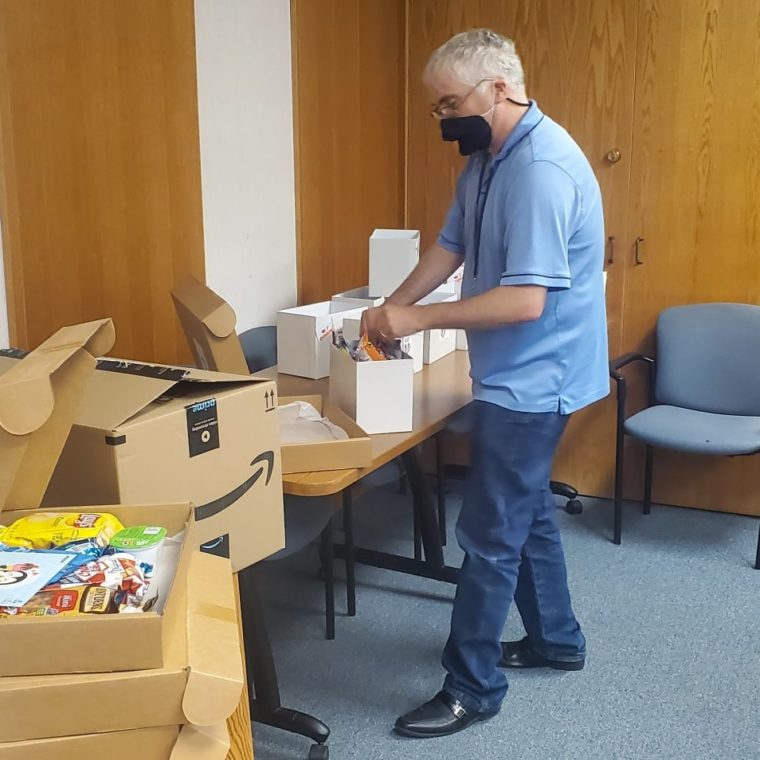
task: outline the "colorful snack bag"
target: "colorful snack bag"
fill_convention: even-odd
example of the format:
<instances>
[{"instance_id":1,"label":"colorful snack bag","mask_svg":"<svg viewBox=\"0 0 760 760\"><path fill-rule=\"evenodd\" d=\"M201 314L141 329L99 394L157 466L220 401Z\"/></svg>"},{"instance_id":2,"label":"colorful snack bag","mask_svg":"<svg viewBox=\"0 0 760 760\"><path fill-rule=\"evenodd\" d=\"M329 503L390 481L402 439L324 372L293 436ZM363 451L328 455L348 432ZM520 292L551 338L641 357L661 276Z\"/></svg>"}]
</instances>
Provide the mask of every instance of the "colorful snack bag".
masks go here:
<instances>
[{"instance_id":1,"label":"colorful snack bag","mask_svg":"<svg viewBox=\"0 0 760 760\"><path fill-rule=\"evenodd\" d=\"M71 616L83 614L101 614L117 612L116 594L115 590L94 586L81 586L64 589L51 589L47 587L39 592L22 607L0 607L0 618L15 616Z\"/></svg>"},{"instance_id":2,"label":"colorful snack bag","mask_svg":"<svg viewBox=\"0 0 760 760\"><path fill-rule=\"evenodd\" d=\"M92 540L101 548L105 548L114 534L124 527L116 517L107 513L87 513L39 512L16 520L11 526L0 530L0 543L31 549L53 549L75 541Z\"/></svg>"},{"instance_id":3,"label":"colorful snack bag","mask_svg":"<svg viewBox=\"0 0 760 760\"><path fill-rule=\"evenodd\" d=\"M96 560L86 563L60 579L57 584L49 584L44 588L48 590L58 588L64 589L72 586L89 585L96 585L116 591L121 591L138 598L144 596L146 589L146 582L138 566L135 558L128 554L121 553L103 556Z\"/></svg>"}]
</instances>

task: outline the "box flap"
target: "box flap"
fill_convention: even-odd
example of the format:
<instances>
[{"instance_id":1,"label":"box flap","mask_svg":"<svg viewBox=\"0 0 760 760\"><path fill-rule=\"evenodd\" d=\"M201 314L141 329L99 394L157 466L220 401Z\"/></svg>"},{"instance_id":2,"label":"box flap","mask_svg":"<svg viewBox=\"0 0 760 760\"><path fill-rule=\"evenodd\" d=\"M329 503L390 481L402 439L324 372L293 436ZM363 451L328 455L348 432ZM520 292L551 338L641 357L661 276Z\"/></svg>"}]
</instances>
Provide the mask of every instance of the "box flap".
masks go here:
<instances>
[{"instance_id":1,"label":"box flap","mask_svg":"<svg viewBox=\"0 0 760 760\"><path fill-rule=\"evenodd\" d=\"M209 288L195 278L190 275L172 290L172 296L175 302L187 309L198 319L218 338L225 338L235 333L236 323L236 315L231 306Z\"/></svg>"},{"instance_id":2,"label":"box flap","mask_svg":"<svg viewBox=\"0 0 760 760\"><path fill-rule=\"evenodd\" d=\"M51 416L55 403L51 375L83 348L92 356L97 356L110 350L115 340L114 326L110 318L84 324L62 328L32 352L19 361L0 376L0 427L12 435L26 435L42 427Z\"/></svg>"},{"instance_id":3,"label":"box flap","mask_svg":"<svg viewBox=\"0 0 760 760\"><path fill-rule=\"evenodd\" d=\"M225 760L231 747L231 743L226 723L222 722L204 727L188 725L183 726L168 760Z\"/></svg>"},{"instance_id":4,"label":"box flap","mask_svg":"<svg viewBox=\"0 0 760 760\"><path fill-rule=\"evenodd\" d=\"M200 384L245 383L262 382L247 375L234 375L195 369L115 359L103 359L98 362L97 370L90 379L83 403L75 421L80 426L109 430L114 430L163 396L171 396L173 388L185 383Z\"/></svg>"},{"instance_id":5,"label":"box flap","mask_svg":"<svg viewBox=\"0 0 760 760\"><path fill-rule=\"evenodd\" d=\"M223 722L236 708L241 696L244 679L231 566L228 560L202 553L195 553L191 559L188 580L188 650L189 672L183 703L183 712L189 722L197 726L207 726Z\"/></svg>"}]
</instances>

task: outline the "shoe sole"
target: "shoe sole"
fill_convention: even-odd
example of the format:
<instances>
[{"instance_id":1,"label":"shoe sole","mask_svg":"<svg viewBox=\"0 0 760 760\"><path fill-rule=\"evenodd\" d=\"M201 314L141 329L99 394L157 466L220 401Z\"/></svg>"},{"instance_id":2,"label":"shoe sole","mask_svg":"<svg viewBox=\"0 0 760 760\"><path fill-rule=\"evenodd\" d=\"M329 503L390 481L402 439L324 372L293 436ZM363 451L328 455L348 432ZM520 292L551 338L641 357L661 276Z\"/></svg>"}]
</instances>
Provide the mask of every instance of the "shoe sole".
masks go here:
<instances>
[{"instance_id":1,"label":"shoe sole","mask_svg":"<svg viewBox=\"0 0 760 760\"><path fill-rule=\"evenodd\" d=\"M514 665L507 662L500 662L497 667L504 669L532 669L543 668L552 669L560 671L579 671L583 669L585 665L585 661L568 662L554 661L531 665Z\"/></svg>"},{"instance_id":2,"label":"shoe sole","mask_svg":"<svg viewBox=\"0 0 760 760\"><path fill-rule=\"evenodd\" d=\"M471 722L457 729L431 733L427 732L417 732L410 729L398 726L394 726L394 731L398 734L404 737L417 739L434 738L440 738L456 734L474 725L479 722L485 722L495 717L498 712L477 717Z\"/></svg>"}]
</instances>

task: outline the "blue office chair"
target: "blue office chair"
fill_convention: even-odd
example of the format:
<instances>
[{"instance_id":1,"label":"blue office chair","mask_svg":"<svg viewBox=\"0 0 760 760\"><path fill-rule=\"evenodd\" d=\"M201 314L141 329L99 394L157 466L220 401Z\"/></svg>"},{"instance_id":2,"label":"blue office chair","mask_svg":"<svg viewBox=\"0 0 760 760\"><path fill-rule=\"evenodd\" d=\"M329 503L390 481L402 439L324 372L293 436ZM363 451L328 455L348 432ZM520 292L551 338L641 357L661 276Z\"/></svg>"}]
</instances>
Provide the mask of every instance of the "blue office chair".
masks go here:
<instances>
[{"instance_id":1,"label":"blue office chair","mask_svg":"<svg viewBox=\"0 0 760 760\"><path fill-rule=\"evenodd\" d=\"M629 352L610 363L610 373L617 385L617 440L614 515L614 543L621 544L625 434L646 443L643 512L650 514L654 451L656 447L694 453L721 456L743 456L760 453L760 306L734 303L708 303L670 308L660 314L656 327L657 358ZM649 371L649 406L631 417L625 417L626 383L620 370L635 361L644 363ZM760 535L759 531L755 568L760 570Z\"/></svg>"},{"instance_id":2,"label":"blue office chair","mask_svg":"<svg viewBox=\"0 0 760 760\"><path fill-rule=\"evenodd\" d=\"M333 556L333 517L340 507L336 500L325 498L309 498L286 495L284 499L285 539L286 545L283 549L267 558L267 562L280 560L299 552L320 538L320 554L324 573L326 622L326 639L335 639L334 563ZM275 326L263 326L249 329L238 336L250 372L255 373L277 364L277 335Z\"/></svg>"}]
</instances>

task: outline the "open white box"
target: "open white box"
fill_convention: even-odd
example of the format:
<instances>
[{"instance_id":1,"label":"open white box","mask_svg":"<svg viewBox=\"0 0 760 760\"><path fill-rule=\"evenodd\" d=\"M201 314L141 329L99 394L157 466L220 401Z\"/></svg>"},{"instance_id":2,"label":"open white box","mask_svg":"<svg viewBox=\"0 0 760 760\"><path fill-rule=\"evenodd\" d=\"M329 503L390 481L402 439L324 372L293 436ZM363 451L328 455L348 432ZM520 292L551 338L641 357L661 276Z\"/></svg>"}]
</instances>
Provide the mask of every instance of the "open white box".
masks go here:
<instances>
[{"instance_id":1,"label":"open white box","mask_svg":"<svg viewBox=\"0 0 760 760\"><path fill-rule=\"evenodd\" d=\"M468 344L466 331L462 329L458 329L456 332L456 350L468 351Z\"/></svg>"},{"instance_id":2,"label":"open white box","mask_svg":"<svg viewBox=\"0 0 760 760\"><path fill-rule=\"evenodd\" d=\"M401 350L412 358L415 374L423 369L424 335L423 331L400 339ZM343 320L343 334L346 341L357 341L360 337L360 332L361 318L350 317Z\"/></svg>"},{"instance_id":3,"label":"open white box","mask_svg":"<svg viewBox=\"0 0 760 760\"><path fill-rule=\"evenodd\" d=\"M294 375L314 379L322 379L330 374L330 349L333 331L341 327L346 316L359 316L366 307L332 301L327 301L280 311L277 316L277 335L278 369L280 373Z\"/></svg>"},{"instance_id":4,"label":"open white box","mask_svg":"<svg viewBox=\"0 0 760 760\"><path fill-rule=\"evenodd\" d=\"M344 350L331 346L330 357L330 400L356 421L359 426L369 434L410 432L413 427L414 371L412 357L394 360L357 362Z\"/></svg>"},{"instance_id":5,"label":"open white box","mask_svg":"<svg viewBox=\"0 0 760 760\"><path fill-rule=\"evenodd\" d=\"M381 305L385 300L384 296L371 296L369 286L362 286L345 292L333 295L331 300L356 307L364 307L369 308Z\"/></svg>"},{"instance_id":6,"label":"open white box","mask_svg":"<svg viewBox=\"0 0 760 760\"><path fill-rule=\"evenodd\" d=\"M420 232L415 230L375 229L369 240L369 292L381 296L390 296L402 283L417 265L419 258Z\"/></svg>"}]
</instances>

